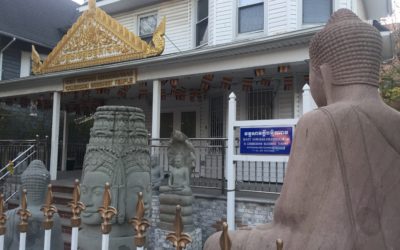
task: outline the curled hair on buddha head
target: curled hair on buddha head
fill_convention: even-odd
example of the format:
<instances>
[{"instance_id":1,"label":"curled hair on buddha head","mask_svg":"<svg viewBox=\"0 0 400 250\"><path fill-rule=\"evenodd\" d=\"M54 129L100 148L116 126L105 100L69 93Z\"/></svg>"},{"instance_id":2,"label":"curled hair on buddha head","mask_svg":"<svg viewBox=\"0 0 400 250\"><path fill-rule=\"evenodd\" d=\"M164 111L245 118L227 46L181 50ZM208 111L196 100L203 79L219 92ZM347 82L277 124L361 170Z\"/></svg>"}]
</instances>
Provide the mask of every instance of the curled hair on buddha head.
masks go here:
<instances>
[{"instance_id":1,"label":"curled hair on buddha head","mask_svg":"<svg viewBox=\"0 0 400 250\"><path fill-rule=\"evenodd\" d=\"M338 9L332 16L324 28L315 35L311 41L309 50L311 65L316 72L320 73L320 66L327 63L331 68L333 73L335 85L367 84L369 85L378 86L382 49L382 39L378 30L360 19L351 11L347 9Z\"/></svg>"}]
</instances>

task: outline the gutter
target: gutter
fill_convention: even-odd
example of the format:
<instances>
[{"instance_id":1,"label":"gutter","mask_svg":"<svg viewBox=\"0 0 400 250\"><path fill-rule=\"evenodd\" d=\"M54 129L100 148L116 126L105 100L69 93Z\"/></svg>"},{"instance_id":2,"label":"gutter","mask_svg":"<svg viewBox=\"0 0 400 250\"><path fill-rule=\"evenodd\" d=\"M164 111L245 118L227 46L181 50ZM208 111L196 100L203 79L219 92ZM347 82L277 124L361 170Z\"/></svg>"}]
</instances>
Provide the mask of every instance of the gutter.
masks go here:
<instances>
[{"instance_id":1,"label":"gutter","mask_svg":"<svg viewBox=\"0 0 400 250\"><path fill-rule=\"evenodd\" d=\"M2 70L3 60L3 53L16 39L16 37L13 37L11 41L4 47L0 50L0 82L2 79L2 74L3 68Z\"/></svg>"}]
</instances>

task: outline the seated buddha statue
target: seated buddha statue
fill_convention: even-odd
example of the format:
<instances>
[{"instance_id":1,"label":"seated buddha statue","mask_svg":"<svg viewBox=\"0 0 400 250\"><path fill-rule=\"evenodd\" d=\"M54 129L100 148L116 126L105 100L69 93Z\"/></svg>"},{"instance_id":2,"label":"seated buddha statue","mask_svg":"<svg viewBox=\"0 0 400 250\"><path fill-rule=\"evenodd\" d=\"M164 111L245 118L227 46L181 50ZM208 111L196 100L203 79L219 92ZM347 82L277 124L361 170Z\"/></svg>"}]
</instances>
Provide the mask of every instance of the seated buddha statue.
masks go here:
<instances>
[{"instance_id":1,"label":"seated buddha statue","mask_svg":"<svg viewBox=\"0 0 400 250\"><path fill-rule=\"evenodd\" d=\"M232 249L276 249L275 243L278 238L283 239L284 249L339 249L344 250L357 249L368 250L400 248L400 140L399 126L400 122L400 114L382 101L378 91L378 85L382 48L382 40L379 31L361 20L351 10L341 9L334 13L324 28L315 35L310 44L310 86L312 95L319 108L302 116L297 125L292 149L289 159L287 172L281 194L275 205L273 222L250 230L231 231ZM214 234L207 240L204 250L217 249L219 234Z\"/></svg>"},{"instance_id":2,"label":"seated buddha statue","mask_svg":"<svg viewBox=\"0 0 400 250\"><path fill-rule=\"evenodd\" d=\"M28 221L28 227L26 245L26 250L42 250L44 246L44 238L45 232L42 223L44 220L44 214L40 210L45 201L47 191L47 187L50 182L50 174L41 160L33 160L21 175L21 183L22 189L27 189L27 208L32 214ZM7 215L6 231L4 249L9 250L19 250L19 233L18 226L20 219L17 212L20 208L19 206L18 208L7 211L6 215ZM63 249L63 242L60 218L59 218L58 214L53 214L53 225L51 235L51 249Z\"/></svg>"},{"instance_id":3,"label":"seated buddha statue","mask_svg":"<svg viewBox=\"0 0 400 250\"><path fill-rule=\"evenodd\" d=\"M172 230L175 219L176 205L180 205L181 207L182 218L185 230L190 231L193 227L192 209L193 197L190 185L190 177L194 164L195 157L194 154L194 147L189 141L186 135L179 131L174 131L168 149L169 176L167 185L162 185L159 187L160 197L160 220L159 227L165 230Z\"/></svg>"}]
</instances>

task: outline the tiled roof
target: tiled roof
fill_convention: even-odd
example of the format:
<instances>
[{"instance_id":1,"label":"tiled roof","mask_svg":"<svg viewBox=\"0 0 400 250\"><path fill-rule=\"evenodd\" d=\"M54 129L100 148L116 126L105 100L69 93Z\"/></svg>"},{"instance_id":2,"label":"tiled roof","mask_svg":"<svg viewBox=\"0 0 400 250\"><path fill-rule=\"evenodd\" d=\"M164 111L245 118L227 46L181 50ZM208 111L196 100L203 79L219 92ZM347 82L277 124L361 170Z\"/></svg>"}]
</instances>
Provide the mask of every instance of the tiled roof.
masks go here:
<instances>
[{"instance_id":1,"label":"tiled roof","mask_svg":"<svg viewBox=\"0 0 400 250\"><path fill-rule=\"evenodd\" d=\"M40 45L51 48L54 47L68 29L75 21L79 17L79 13L77 9L80 6L71 0L4 0L0 2L0 33L16 37L28 41L33 41Z\"/></svg>"}]
</instances>

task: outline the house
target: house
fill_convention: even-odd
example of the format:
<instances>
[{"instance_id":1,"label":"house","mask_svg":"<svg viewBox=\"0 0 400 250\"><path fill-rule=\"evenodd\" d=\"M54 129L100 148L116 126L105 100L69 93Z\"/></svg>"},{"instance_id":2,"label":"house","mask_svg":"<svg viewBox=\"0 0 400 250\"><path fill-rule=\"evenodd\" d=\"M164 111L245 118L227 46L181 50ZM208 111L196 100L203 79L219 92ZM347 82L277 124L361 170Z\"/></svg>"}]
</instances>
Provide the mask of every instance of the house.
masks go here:
<instances>
[{"instance_id":1,"label":"house","mask_svg":"<svg viewBox=\"0 0 400 250\"><path fill-rule=\"evenodd\" d=\"M96 5L92 0L78 8L83 14L42 63L38 56L33 63L33 69L38 75L17 79L4 80L0 82L0 101L19 102L22 98L52 102L53 118L51 164L52 179L56 179L59 134L60 110L64 110L64 118L73 113L77 118L90 117L98 105L127 105L141 107L146 115L147 127L153 139L169 137L173 129L179 129L192 138L223 138L226 133L227 99L230 92L235 92L238 100L237 116L241 119L250 120L296 118L302 114L302 87L308 80L308 44L311 38L328 19L332 12L340 8L349 8L367 21L376 20L391 13L391 4L389 0L380 1L368 0L135 0L101 0ZM49 22L64 11L59 11L50 16L37 14L23 18L25 22ZM156 43L162 41L154 35L164 36L162 51ZM97 19L90 29L89 16ZM37 46L34 55L42 53ZM34 7L31 12L42 10ZM99 79L112 79L106 82ZM136 50L137 54L129 50Z\"/></svg>"},{"instance_id":2,"label":"house","mask_svg":"<svg viewBox=\"0 0 400 250\"><path fill-rule=\"evenodd\" d=\"M57 2L44 0L32 1L4 1L0 10L0 80L6 80L29 76L31 72L30 63L31 59L31 46L35 44L40 54L44 57L48 54L61 38L76 19L79 14L77 10L78 5L72 1L66 0L57 1Z\"/></svg>"}]
</instances>

